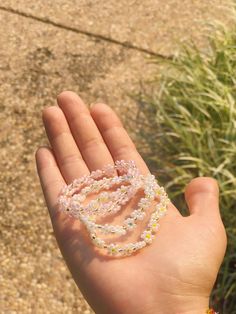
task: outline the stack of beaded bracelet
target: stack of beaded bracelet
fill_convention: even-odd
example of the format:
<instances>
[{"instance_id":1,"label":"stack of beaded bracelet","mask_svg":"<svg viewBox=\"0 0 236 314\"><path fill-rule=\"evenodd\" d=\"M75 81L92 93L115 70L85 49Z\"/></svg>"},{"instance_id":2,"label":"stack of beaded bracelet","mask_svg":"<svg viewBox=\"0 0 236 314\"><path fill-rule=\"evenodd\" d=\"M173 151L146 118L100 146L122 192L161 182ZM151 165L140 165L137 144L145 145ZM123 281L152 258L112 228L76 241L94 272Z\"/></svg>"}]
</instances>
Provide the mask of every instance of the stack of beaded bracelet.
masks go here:
<instances>
[{"instance_id":1,"label":"stack of beaded bracelet","mask_svg":"<svg viewBox=\"0 0 236 314\"><path fill-rule=\"evenodd\" d=\"M95 246L107 250L110 255L129 255L151 243L159 226L158 219L166 213L169 200L164 188L159 186L154 176L150 174L146 175L141 175L138 169L133 161L116 161L114 165L108 165L101 170L94 171L90 174L74 180L71 184L65 186L62 190L58 200L60 210L66 212L71 216L81 221L86 227ZM138 220L143 220L146 214L145 212L153 203L155 201L155 207L152 213L146 229L142 233L139 241L135 243L129 243L122 246L117 244L108 244L102 238L98 237L96 232L103 234L109 234L124 235L129 231L135 228ZM144 193L144 197L140 198L137 208L132 211L129 217L124 220L122 225L112 225L106 224L102 225L95 222L94 216L104 216L118 212L122 207L130 201L141 188ZM93 193L98 194L96 198L91 200L85 205L85 201L88 195ZM116 191L108 191L115 186L117 186Z\"/></svg>"}]
</instances>

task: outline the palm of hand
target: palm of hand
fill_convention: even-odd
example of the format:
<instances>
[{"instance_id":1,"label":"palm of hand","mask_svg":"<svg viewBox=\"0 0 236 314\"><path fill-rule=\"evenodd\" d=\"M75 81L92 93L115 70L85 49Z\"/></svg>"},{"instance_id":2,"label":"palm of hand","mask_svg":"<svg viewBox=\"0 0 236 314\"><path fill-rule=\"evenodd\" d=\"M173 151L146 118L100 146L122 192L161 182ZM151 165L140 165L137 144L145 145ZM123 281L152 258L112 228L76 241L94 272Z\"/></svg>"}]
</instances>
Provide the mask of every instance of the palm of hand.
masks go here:
<instances>
[{"instance_id":1,"label":"palm of hand","mask_svg":"<svg viewBox=\"0 0 236 314\"><path fill-rule=\"evenodd\" d=\"M99 313L170 313L175 306L177 313L191 312L194 304L197 313L207 308L209 300L209 296L225 251L226 241L224 228L221 221L218 206L218 190L216 182L209 178L199 178L192 181L188 186L185 194L191 215L187 217L182 217L177 209L171 204L166 217L161 219L161 227L153 244L130 257L118 259L101 255L90 244L89 240L78 222L56 211L56 199L63 184L90 171L101 167L118 159L134 160L144 174L149 171L114 113L107 105L99 104L92 107L91 114L78 96L70 92L64 92L59 96L58 101L60 108L56 107L47 108L43 114L43 119L52 150L40 148L36 155L38 170L46 201L50 212L55 233L60 249L75 280L90 305Z\"/></svg>"}]
</instances>

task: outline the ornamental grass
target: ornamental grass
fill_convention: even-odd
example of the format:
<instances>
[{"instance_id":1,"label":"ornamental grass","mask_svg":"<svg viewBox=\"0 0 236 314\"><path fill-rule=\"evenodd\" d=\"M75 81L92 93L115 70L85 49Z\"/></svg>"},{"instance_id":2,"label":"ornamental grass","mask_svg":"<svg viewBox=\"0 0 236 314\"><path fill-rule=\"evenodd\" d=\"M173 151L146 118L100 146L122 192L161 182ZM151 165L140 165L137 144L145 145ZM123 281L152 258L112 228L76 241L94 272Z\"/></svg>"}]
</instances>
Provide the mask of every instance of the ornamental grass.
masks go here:
<instances>
[{"instance_id":1,"label":"ornamental grass","mask_svg":"<svg viewBox=\"0 0 236 314\"><path fill-rule=\"evenodd\" d=\"M213 34L207 38L208 44L204 51L193 44L183 45L175 56L168 58L152 57L151 62L157 66L157 71L162 68L161 73L151 81L146 83L152 85L151 92L143 87L140 92L132 95L138 105L138 113L135 119L135 123L140 151L151 170L158 177L160 182L165 185L168 193L178 208L182 208L185 214L183 198L183 192L186 185L193 178L199 176L211 176L218 180L220 191L220 202L221 212L228 236L228 245L227 252L211 297L212 306L221 313L228 314L236 313L236 102L236 26L228 28L218 24Z\"/></svg>"}]
</instances>

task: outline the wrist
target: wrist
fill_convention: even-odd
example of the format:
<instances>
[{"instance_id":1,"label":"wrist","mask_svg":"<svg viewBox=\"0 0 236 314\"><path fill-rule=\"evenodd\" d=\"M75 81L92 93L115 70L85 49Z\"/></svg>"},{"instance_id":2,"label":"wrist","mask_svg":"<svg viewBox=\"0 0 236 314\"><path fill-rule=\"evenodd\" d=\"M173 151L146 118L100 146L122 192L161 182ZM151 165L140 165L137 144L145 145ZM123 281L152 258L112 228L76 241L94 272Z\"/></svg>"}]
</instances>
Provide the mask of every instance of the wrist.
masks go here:
<instances>
[{"instance_id":1,"label":"wrist","mask_svg":"<svg viewBox=\"0 0 236 314\"><path fill-rule=\"evenodd\" d=\"M157 308L158 312L156 310L156 314L170 314L168 313L177 314L206 314L206 312L209 307L209 298L207 297L180 296L176 296L176 300L172 302L161 302L158 306Z\"/></svg>"},{"instance_id":2,"label":"wrist","mask_svg":"<svg viewBox=\"0 0 236 314\"><path fill-rule=\"evenodd\" d=\"M209 298L205 297L180 296L174 296L175 300L172 300L173 296L168 298L159 296L156 301L151 303L147 302L138 305L131 302L127 308L117 312L117 314L171 314L206 314L209 307ZM145 301L145 299L142 300Z\"/></svg>"}]
</instances>

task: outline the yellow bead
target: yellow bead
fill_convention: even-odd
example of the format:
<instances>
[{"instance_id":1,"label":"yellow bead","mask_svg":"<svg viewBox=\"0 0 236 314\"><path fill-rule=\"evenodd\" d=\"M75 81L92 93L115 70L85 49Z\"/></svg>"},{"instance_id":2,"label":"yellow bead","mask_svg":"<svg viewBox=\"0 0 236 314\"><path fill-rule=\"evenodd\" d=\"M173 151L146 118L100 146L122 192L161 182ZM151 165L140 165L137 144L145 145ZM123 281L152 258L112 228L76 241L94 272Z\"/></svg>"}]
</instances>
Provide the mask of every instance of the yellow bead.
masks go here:
<instances>
[{"instance_id":1,"label":"yellow bead","mask_svg":"<svg viewBox=\"0 0 236 314\"><path fill-rule=\"evenodd\" d=\"M100 200L102 202L106 202L108 199L105 197L101 197Z\"/></svg>"}]
</instances>

